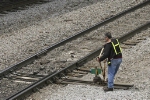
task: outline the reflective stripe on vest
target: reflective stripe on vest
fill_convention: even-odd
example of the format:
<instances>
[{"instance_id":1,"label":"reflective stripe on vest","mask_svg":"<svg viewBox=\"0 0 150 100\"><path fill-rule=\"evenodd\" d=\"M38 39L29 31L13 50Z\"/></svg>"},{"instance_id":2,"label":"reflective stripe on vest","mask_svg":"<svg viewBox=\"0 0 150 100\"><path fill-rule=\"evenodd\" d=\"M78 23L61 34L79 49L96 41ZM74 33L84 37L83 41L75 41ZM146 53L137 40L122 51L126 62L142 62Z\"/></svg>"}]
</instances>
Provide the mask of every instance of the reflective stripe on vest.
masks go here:
<instances>
[{"instance_id":1,"label":"reflective stripe on vest","mask_svg":"<svg viewBox=\"0 0 150 100\"><path fill-rule=\"evenodd\" d=\"M113 46L116 56L117 55L122 52L118 39L116 39L117 43L118 44L114 44L114 42L111 42ZM119 49L119 51L117 51L117 46Z\"/></svg>"}]
</instances>

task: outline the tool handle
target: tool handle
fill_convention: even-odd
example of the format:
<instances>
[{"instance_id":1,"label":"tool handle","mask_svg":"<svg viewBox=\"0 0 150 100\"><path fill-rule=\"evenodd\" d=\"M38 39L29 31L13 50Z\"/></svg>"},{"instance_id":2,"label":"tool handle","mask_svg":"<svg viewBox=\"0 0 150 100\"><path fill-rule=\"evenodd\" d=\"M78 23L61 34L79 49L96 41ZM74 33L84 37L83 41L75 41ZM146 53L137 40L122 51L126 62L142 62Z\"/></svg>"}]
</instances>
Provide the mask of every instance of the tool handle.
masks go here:
<instances>
[{"instance_id":1,"label":"tool handle","mask_svg":"<svg viewBox=\"0 0 150 100\"><path fill-rule=\"evenodd\" d=\"M98 57L100 58L104 49L105 48L102 48ZM102 67L101 62L99 62L102 72L103 72L103 68Z\"/></svg>"},{"instance_id":2,"label":"tool handle","mask_svg":"<svg viewBox=\"0 0 150 100\"><path fill-rule=\"evenodd\" d=\"M104 62L103 76L104 80L105 82L106 74L106 62Z\"/></svg>"},{"instance_id":3,"label":"tool handle","mask_svg":"<svg viewBox=\"0 0 150 100\"><path fill-rule=\"evenodd\" d=\"M104 49L105 48L102 48L100 53L98 57L100 58Z\"/></svg>"}]
</instances>

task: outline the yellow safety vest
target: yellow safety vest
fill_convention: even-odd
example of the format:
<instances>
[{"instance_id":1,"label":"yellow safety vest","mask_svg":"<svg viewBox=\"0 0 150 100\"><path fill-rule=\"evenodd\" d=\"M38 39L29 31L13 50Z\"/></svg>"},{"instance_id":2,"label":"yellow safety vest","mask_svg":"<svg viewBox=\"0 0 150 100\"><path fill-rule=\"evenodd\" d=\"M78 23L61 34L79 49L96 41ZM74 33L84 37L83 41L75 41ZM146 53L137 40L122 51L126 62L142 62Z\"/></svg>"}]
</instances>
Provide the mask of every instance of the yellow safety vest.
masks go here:
<instances>
[{"instance_id":1,"label":"yellow safety vest","mask_svg":"<svg viewBox=\"0 0 150 100\"><path fill-rule=\"evenodd\" d=\"M122 52L119 41L117 40L119 39L114 39L113 41L112 39L112 43L111 41L115 54L117 55L121 53L122 53ZM111 61L108 61L108 65L112 64L111 63Z\"/></svg>"},{"instance_id":2,"label":"yellow safety vest","mask_svg":"<svg viewBox=\"0 0 150 100\"><path fill-rule=\"evenodd\" d=\"M116 41L111 42L116 55L120 54L118 53L122 53L122 52L118 39L115 39Z\"/></svg>"}]
</instances>

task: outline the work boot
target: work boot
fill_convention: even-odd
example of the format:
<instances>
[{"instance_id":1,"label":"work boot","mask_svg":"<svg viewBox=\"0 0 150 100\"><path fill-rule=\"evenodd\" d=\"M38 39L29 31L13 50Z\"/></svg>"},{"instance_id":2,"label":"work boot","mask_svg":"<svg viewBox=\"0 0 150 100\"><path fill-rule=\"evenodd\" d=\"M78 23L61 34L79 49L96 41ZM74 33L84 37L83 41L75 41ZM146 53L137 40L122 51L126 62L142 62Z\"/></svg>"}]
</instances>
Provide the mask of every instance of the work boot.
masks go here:
<instances>
[{"instance_id":1,"label":"work boot","mask_svg":"<svg viewBox=\"0 0 150 100\"><path fill-rule=\"evenodd\" d=\"M107 87L103 88L104 92L113 91L113 88L110 88Z\"/></svg>"}]
</instances>

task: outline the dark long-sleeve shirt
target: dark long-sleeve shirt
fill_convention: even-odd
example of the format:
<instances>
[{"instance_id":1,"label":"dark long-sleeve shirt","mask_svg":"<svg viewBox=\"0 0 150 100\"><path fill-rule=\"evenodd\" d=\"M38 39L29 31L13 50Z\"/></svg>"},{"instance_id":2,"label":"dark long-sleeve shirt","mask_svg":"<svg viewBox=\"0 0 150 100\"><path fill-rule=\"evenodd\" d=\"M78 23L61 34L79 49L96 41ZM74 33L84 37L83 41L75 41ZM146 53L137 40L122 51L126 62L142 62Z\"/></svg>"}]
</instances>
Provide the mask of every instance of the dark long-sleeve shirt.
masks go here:
<instances>
[{"instance_id":1,"label":"dark long-sleeve shirt","mask_svg":"<svg viewBox=\"0 0 150 100\"><path fill-rule=\"evenodd\" d=\"M106 59L107 57L108 59L109 62L113 57L114 59L121 58L122 58L122 53L120 53L117 55L115 55L115 52L111 42L107 43L104 45L103 55L99 58L99 61L102 61Z\"/></svg>"}]
</instances>

